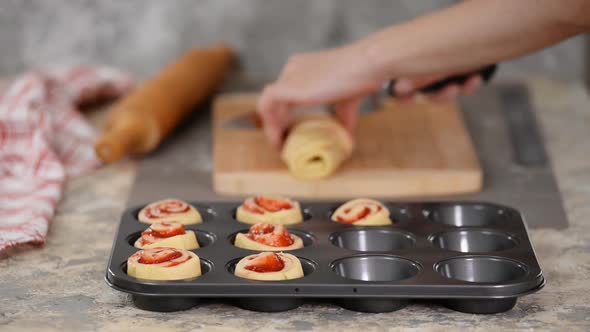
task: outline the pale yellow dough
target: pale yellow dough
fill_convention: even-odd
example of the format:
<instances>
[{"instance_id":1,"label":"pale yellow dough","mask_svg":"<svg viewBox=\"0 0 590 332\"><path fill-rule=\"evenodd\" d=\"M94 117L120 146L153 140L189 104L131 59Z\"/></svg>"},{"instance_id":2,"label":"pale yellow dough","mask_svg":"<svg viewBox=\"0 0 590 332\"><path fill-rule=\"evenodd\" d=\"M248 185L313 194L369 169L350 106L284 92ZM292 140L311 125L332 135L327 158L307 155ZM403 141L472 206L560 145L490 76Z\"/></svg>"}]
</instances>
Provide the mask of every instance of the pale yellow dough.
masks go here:
<instances>
[{"instance_id":1,"label":"pale yellow dough","mask_svg":"<svg viewBox=\"0 0 590 332\"><path fill-rule=\"evenodd\" d=\"M289 200L293 208L272 212L264 211L264 214L254 213L247 210L241 205L236 211L236 219L242 223L253 224L264 222L276 225L291 225L301 223L303 220L303 216L300 205L297 201ZM255 198L249 198L246 200L252 200Z\"/></svg>"},{"instance_id":2,"label":"pale yellow dough","mask_svg":"<svg viewBox=\"0 0 590 332\"><path fill-rule=\"evenodd\" d=\"M303 270L300 261L296 256L286 253L278 253L284 263L284 267L282 271L261 273L244 269L248 264L248 258L260 255L267 254L269 253L264 252L258 254L247 256L242 259L237 263L234 274L239 277L253 280L272 281L287 280L301 278L304 276Z\"/></svg>"},{"instance_id":3,"label":"pale yellow dough","mask_svg":"<svg viewBox=\"0 0 590 332\"><path fill-rule=\"evenodd\" d=\"M292 245L284 247L275 247L263 244L250 239L247 235L239 232L236 236L234 244L237 247L250 250L265 251L286 251L298 249L305 247L301 238L293 234L290 234L294 241Z\"/></svg>"},{"instance_id":4,"label":"pale yellow dough","mask_svg":"<svg viewBox=\"0 0 590 332\"><path fill-rule=\"evenodd\" d=\"M339 222L336 218L339 216L344 216L348 214L343 211L350 209L349 215L355 215L365 207L369 207L371 210L370 214L356 222L352 225L361 226L379 226L392 224L389 210L382 204L378 201L370 199L359 198L349 201L337 208L331 216L332 221ZM379 212L377 207L382 207Z\"/></svg>"},{"instance_id":5,"label":"pale yellow dough","mask_svg":"<svg viewBox=\"0 0 590 332\"><path fill-rule=\"evenodd\" d=\"M189 211L182 213L174 213L158 218L151 218L146 215L147 208L152 208L163 202L168 200L162 200L150 204L145 207L139 212L138 217L139 221L150 224L162 222L175 222L180 223L185 225L192 224L197 224L202 223L202 218L199 212L196 208L189 204L185 202L181 201L189 206Z\"/></svg>"},{"instance_id":6,"label":"pale yellow dough","mask_svg":"<svg viewBox=\"0 0 590 332\"><path fill-rule=\"evenodd\" d=\"M201 274L200 260L198 256L190 251L180 249L184 255L177 259L184 259L188 254L192 258L183 263L170 267L166 266L171 262L167 262L156 264L143 264L138 262L139 256L133 255L128 259L127 268L127 274L140 279L151 280L179 280L192 278L200 276Z\"/></svg>"},{"instance_id":7,"label":"pale yellow dough","mask_svg":"<svg viewBox=\"0 0 590 332\"><path fill-rule=\"evenodd\" d=\"M281 155L282 159L287 165L291 175L298 179L305 180L315 180L325 178L333 174L342 163L350 157L353 149L353 144L351 136L346 131L335 119L328 115L324 114L310 115L303 117L295 124L285 142Z\"/></svg>"},{"instance_id":8,"label":"pale yellow dough","mask_svg":"<svg viewBox=\"0 0 590 332\"><path fill-rule=\"evenodd\" d=\"M182 234L162 239L153 243L142 246L141 243L141 236L134 244L135 247L141 249L150 249L152 248L163 247L181 249L192 250L197 249L200 247L194 232L189 230Z\"/></svg>"}]
</instances>

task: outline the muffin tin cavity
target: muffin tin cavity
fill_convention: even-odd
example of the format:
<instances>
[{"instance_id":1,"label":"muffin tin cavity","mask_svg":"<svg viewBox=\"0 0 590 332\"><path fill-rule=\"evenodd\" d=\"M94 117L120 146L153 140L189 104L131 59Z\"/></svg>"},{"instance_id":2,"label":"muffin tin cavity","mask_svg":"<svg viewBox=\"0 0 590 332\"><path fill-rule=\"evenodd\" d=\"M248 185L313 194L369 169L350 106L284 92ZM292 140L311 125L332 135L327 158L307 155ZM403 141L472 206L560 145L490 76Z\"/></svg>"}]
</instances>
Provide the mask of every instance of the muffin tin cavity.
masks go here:
<instances>
[{"instance_id":1,"label":"muffin tin cavity","mask_svg":"<svg viewBox=\"0 0 590 332\"><path fill-rule=\"evenodd\" d=\"M344 278L353 280L368 281L393 282L410 278L418 274L420 270L419 264L404 258L382 255L364 255L362 256L355 256L343 258L335 261L331 264L332 270L338 275Z\"/></svg>"},{"instance_id":2,"label":"muffin tin cavity","mask_svg":"<svg viewBox=\"0 0 590 332\"><path fill-rule=\"evenodd\" d=\"M506 218L506 213L504 209L491 205L476 203L450 204L445 203L433 204L425 210L425 214L430 221L451 226L459 227L466 226L470 227L475 226L489 226L496 225L507 219Z\"/></svg>"},{"instance_id":3,"label":"muffin tin cavity","mask_svg":"<svg viewBox=\"0 0 590 332\"><path fill-rule=\"evenodd\" d=\"M486 253L511 249L518 245L518 241L513 237L506 233L485 229L465 229L463 230L455 230L439 233L431 236L430 239L434 246L443 249L467 253Z\"/></svg>"},{"instance_id":4,"label":"muffin tin cavity","mask_svg":"<svg viewBox=\"0 0 590 332\"><path fill-rule=\"evenodd\" d=\"M312 245L314 241L314 237L308 232L300 230L289 228L286 229L292 234L297 236L301 238L305 247L311 246ZM247 234L249 230L250 229L243 229L239 231L231 234L228 238L229 242L234 246L236 235L239 233ZM246 250L250 250L248 249L243 249ZM294 250L298 250L300 249L296 249Z\"/></svg>"},{"instance_id":5,"label":"muffin tin cavity","mask_svg":"<svg viewBox=\"0 0 590 332\"><path fill-rule=\"evenodd\" d=\"M191 251L201 258L202 276L192 279L172 281L145 281L126 274L126 260L139 249L133 247L134 242L149 225L138 222L137 214L143 206L131 208L124 212L113 246L105 279L112 288L131 294L136 307L154 311L173 311L191 308L201 301L229 303L250 310L268 312L291 310L313 299L335 303L346 309L362 312L387 312L400 309L415 299L441 304L458 311L486 314L511 310L519 297L540 290L544 285L544 279L530 242L523 217L514 208L479 202L382 202L389 210L393 224L381 226L358 226L331 221L331 213L344 202L300 202L305 222L286 226L290 233L298 236L304 241L304 247L290 252L300 260L304 273L302 278L279 281L260 281L241 278L234 275L235 266L241 258L258 252L234 246L236 234L248 232L250 225L235 221L235 210L242 202L189 202L199 210L204 220L201 224L185 225L185 229L196 233L201 248Z\"/></svg>"},{"instance_id":6,"label":"muffin tin cavity","mask_svg":"<svg viewBox=\"0 0 590 332\"><path fill-rule=\"evenodd\" d=\"M522 278L527 274L527 270L524 264L512 260L495 257L487 257L459 257L451 259L438 263L435 268L441 275L447 278L470 282L481 283L506 283L515 281Z\"/></svg>"},{"instance_id":7,"label":"muffin tin cavity","mask_svg":"<svg viewBox=\"0 0 590 332\"><path fill-rule=\"evenodd\" d=\"M413 236L390 228L376 228L368 227L364 229L350 229L343 231L334 233L330 236L330 240L333 245L341 248L355 251L370 252L386 252L407 249L414 246L415 240Z\"/></svg>"}]
</instances>

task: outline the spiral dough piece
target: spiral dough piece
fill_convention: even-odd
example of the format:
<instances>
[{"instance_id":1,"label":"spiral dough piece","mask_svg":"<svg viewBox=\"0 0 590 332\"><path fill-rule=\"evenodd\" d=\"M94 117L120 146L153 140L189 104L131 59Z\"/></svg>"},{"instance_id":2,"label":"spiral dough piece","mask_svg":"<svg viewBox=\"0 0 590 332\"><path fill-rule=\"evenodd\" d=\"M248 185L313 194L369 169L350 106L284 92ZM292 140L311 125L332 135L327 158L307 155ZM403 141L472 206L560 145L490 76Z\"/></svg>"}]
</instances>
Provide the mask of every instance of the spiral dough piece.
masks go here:
<instances>
[{"instance_id":1,"label":"spiral dough piece","mask_svg":"<svg viewBox=\"0 0 590 332\"><path fill-rule=\"evenodd\" d=\"M201 275L200 260L197 255L189 251L183 249L165 248L155 248L138 251L128 258L127 265L127 274L140 279L151 280L179 280L197 277Z\"/></svg>"},{"instance_id":2,"label":"spiral dough piece","mask_svg":"<svg viewBox=\"0 0 590 332\"><path fill-rule=\"evenodd\" d=\"M242 259L237 263L234 274L239 277L254 280L273 281L295 279L303 277L304 273L302 268L301 263L297 257L290 254L284 253L263 252L258 254L247 256Z\"/></svg>"},{"instance_id":3,"label":"spiral dough piece","mask_svg":"<svg viewBox=\"0 0 590 332\"><path fill-rule=\"evenodd\" d=\"M263 251L285 251L299 249L305 247L301 238L291 233L282 225L274 225L267 223L258 223L252 226L251 226L248 233L238 233L233 244L237 247L245 249Z\"/></svg>"},{"instance_id":4,"label":"spiral dough piece","mask_svg":"<svg viewBox=\"0 0 590 332\"><path fill-rule=\"evenodd\" d=\"M202 217L196 208L189 204L183 201L175 199L167 199L152 203L143 208L139 213L138 216L139 221L150 224L161 222L175 222L183 224L195 224L202 223Z\"/></svg>"},{"instance_id":5,"label":"spiral dough piece","mask_svg":"<svg viewBox=\"0 0 590 332\"><path fill-rule=\"evenodd\" d=\"M192 250L200 247L195 234L193 231L185 231L183 224L172 222L161 222L152 224L148 229L141 233L140 237L134 244L135 247L141 249L149 249L157 247L163 247L181 249Z\"/></svg>"},{"instance_id":6,"label":"spiral dough piece","mask_svg":"<svg viewBox=\"0 0 590 332\"><path fill-rule=\"evenodd\" d=\"M264 222L276 225L290 225L299 223L303 221L303 215L299 203L290 199L278 197L257 196L255 197L247 198L240 207L239 206L236 212L236 219L241 222L249 224L255 224L260 222Z\"/></svg>"},{"instance_id":7,"label":"spiral dough piece","mask_svg":"<svg viewBox=\"0 0 590 332\"><path fill-rule=\"evenodd\" d=\"M333 221L346 224L350 224L358 226L376 226L393 224L392 223L389 210L382 204L376 200L366 199L356 199L347 202L336 209L331 217Z\"/></svg>"}]
</instances>

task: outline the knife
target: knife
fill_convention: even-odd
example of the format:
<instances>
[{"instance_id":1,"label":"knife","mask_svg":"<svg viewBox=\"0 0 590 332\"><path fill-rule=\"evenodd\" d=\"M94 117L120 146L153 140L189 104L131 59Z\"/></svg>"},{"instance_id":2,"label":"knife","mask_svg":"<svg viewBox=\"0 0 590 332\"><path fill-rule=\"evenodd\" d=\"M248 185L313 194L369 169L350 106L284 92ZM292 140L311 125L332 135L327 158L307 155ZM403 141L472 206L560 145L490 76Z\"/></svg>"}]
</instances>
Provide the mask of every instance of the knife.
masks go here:
<instances>
[{"instance_id":1,"label":"knife","mask_svg":"<svg viewBox=\"0 0 590 332\"><path fill-rule=\"evenodd\" d=\"M459 75L455 75L433 83L419 90L423 93L433 93L443 88L449 84L464 84L472 75L480 75L484 83L487 83L493 76L497 68L497 64L492 64L475 71ZM262 127L262 120L256 111L254 110L237 116L222 123L222 128L235 129L256 129ZM383 88L376 93L365 98L360 106L361 112L369 112L377 109L380 99L385 96L397 97L394 90L396 80L390 80L384 84ZM321 111L330 111L329 107L325 107L301 108L297 108L293 111L298 114Z\"/></svg>"}]
</instances>

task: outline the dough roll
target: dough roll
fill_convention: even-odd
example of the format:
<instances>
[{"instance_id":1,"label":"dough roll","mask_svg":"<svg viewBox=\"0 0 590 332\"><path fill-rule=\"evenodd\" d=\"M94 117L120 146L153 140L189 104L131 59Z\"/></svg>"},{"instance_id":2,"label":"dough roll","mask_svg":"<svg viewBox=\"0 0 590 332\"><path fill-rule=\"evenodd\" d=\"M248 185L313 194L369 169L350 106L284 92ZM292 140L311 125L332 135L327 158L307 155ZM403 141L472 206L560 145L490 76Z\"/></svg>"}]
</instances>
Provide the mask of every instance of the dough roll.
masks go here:
<instances>
[{"instance_id":1,"label":"dough roll","mask_svg":"<svg viewBox=\"0 0 590 332\"><path fill-rule=\"evenodd\" d=\"M236 212L236 219L242 223L253 224L264 222L276 225L290 225L299 223L303 221L303 216L300 205L298 202L285 198L279 197L258 196L248 198L238 208Z\"/></svg>"},{"instance_id":2,"label":"dough roll","mask_svg":"<svg viewBox=\"0 0 590 332\"><path fill-rule=\"evenodd\" d=\"M202 223L202 217L197 209L193 206L183 201L175 199L166 199L152 203L145 207L139 212L138 217L140 222L151 224L165 222L175 222L186 225L191 224L197 224Z\"/></svg>"},{"instance_id":3,"label":"dough roll","mask_svg":"<svg viewBox=\"0 0 590 332\"><path fill-rule=\"evenodd\" d=\"M161 222L152 224L148 229L141 233L141 235L134 244L135 247L141 249L150 249L160 247L193 250L199 248L199 244L195 234L193 231L186 231L183 224L174 222Z\"/></svg>"},{"instance_id":4,"label":"dough roll","mask_svg":"<svg viewBox=\"0 0 590 332\"><path fill-rule=\"evenodd\" d=\"M319 115L307 116L300 118L292 129L285 142L281 156L283 160L287 165L291 174L296 178L303 180L315 180L325 178L333 174L342 163L349 158L352 152L353 144L352 139L343 127L334 119L330 116L323 114Z\"/></svg>"},{"instance_id":5,"label":"dough roll","mask_svg":"<svg viewBox=\"0 0 590 332\"><path fill-rule=\"evenodd\" d=\"M179 280L197 277L201 275L200 259L195 253L186 250L170 248L156 248L152 249L147 249L139 251L129 257L127 264L127 271L128 275L141 279L150 280Z\"/></svg>"},{"instance_id":6,"label":"dough roll","mask_svg":"<svg viewBox=\"0 0 590 332\"><path fill-rule=\"evenodd\" d=\"M282 225L273 225L269 223L258 223L250 227L248 233L237 233L234 244L237 247L250 250L267 251L285 251L299 249L304 247L304 244L301 238L296 235L292 234Z\"/></svg>"},{"instance_id":7,"label":"dough roll","mask_svg":"<svg viewBox=\"0 0 590 332\"><path fill-rule=\"evenodd\" d=\"M360 198L361 199L356 199L346 202L335 210L331 217L332 221L347 224L351 224L357 226L380 226L392 224L389 210L383 204L376 200Z\"/></svg>"}]
</instances>

